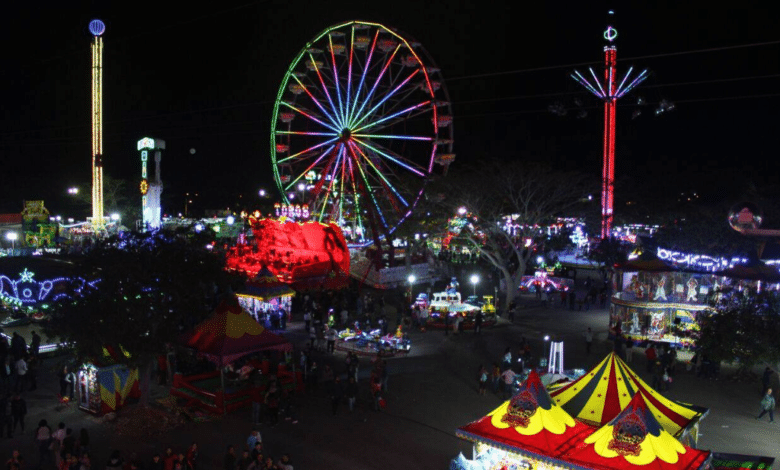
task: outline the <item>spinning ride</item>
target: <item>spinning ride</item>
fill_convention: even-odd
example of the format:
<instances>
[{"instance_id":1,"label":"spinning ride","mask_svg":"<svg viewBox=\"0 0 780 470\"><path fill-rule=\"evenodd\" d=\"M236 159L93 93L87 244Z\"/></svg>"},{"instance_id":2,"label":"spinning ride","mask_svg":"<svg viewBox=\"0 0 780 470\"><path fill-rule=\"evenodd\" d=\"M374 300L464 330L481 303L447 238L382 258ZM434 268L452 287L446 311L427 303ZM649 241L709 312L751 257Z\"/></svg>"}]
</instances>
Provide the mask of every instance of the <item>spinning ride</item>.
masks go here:
<instances>
[{"instance_id":1,"label":"spinning ride","mask_svg":"<svg viewBox=\"0 0 780 470\"><path fill-rule=\"evenodd\" d=\"M402 222L411 215L437 162L445 168L455 159L452 153L453 132L451 107L441 74L420 44L380 24L358 21L351 21L330 27L318 35L301 50L287 70L278 93L272 117L271 153L276 182L284 202L307 203L314 219L321 222L334 222L341 227L350 246L366 246L389 237Z\"/></svg>"}]
</instances>

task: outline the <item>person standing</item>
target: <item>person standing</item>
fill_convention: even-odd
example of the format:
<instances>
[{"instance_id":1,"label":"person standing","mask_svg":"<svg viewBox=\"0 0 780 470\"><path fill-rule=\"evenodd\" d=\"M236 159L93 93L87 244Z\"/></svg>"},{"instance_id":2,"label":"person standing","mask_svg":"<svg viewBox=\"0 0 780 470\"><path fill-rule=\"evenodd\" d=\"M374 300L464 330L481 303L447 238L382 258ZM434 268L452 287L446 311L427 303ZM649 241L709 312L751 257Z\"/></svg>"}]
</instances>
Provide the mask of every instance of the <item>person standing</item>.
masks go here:
<instances>
[{"instance_id":1,"label":"person standing","mask_svg":"<svg viewBox=\"0 0 780 470\"><path fill-rule=\"evenodd\" d=\"M246 443L247 449L253 450L258 442L262 444L262 439L261 435L259 431L255 429L251 432L249 437L248 438Z\"/></svg>"},{"instance_id":2,"label":"person standing","mask_svg":"<svg viewBox=\"0 0 780 470\"><path fill-rule=\"evenodd\" d=\"M17 425L20 425L21 432L24 432L25 428L24 418L27 413L27 407L26 402L19 394L15 394L11 400L11 414L13 422L12 429L15 433Z\"/></svg>"},{"instance_id":3,"label":"person standing","mask_svg":"<svg viewBox=\"0 0 780 470\"><path fill-rule=\"evenodd\" d=\"M327 339L327 351L329 354L333 354L337 335L336 328L328 328L326 335Z\"/></svg>"},{"instance_id":4,"label":"person standing","mask_svg":"<svg viewBox=\"0 0 780 470\"><path fill-rule=\"evenodd\" d=\"M647 372L652 372L656 361L657 356L655 348L653 344L654 343L650 343L645 351L645 355L647 360Z\"/></svg>"},{"instance_id":5,"label":"person standing","mask_svg":"<svg viewBox=\"0 0 780 470\"><path fill-rule=\"evenodd\" d=\"M633 352L634 340L630 338L626 338L625 345L626 358L626 362L630 364L631 363L633 362Z\"/></svg>"},{"instance_id":6,"label":"person standing","mask_svg":"<svg viewBox=\"0 0 780 470\"><path fill-rule=\"evenodd\" d=\"M486 388L488 380L488 371L484 366L480 366L478 373L478 395L485 395Z\"/></svg>"},{"instance_id":7,"label":"person standing","mask_svg":"<svg viewBox=\"0 0 780 470\"><path fill-rule=\"evenodd\" d=\"M306 329L303 331L308 331L310 330L311 322L311 314L310 310L307 309L304 314L303 318L305 323L304 328Z\"/></svg>"},{"instance_id":8,"label":"person standing","mask_svg":"<svg viewBox=\"0 0 780 470\"><path fill-rule=\"evenodd\" d=\"M593 336L592 331L590 327L588 327L584 335L586 348L586 354L590 355L593 340Z\"/></svg>"},{"instance_id":9,"label":"person standing","mask_svg":"<svg viewBox=\"0 0 780 470\"><path fill-rule=\"evenodd\" d=\"M197 443L193 442L188 450L185 458L186 462L186 468L190 470L196 470L196 464L199 453Z\"/></svg>"},{"instance_id":10,"label":"person standing","mask_svg":"<svg viewBox=\"0 0 780 470\"><path fill-rule=\"evenodd\" d=\"M348 401L349 410L351 413L354 409L356 398L358 391L358 387L354 377L349 377L349 381L346 387L345 394Z\"/></svg>"},{"instance_id":11,"label":"person standing","mask_svg":"<svg viewBox=\"0 0 780 470\"><path fill-rule=\"evenodd\" d=\"M0 399L0 437L2 437L4 428L7 432L6 433L8 439L12 438L12 416L10 399L10 395L3 395Z\"/></svg>"},{"instance_id":12,"label":"person standing","mask_svg":"<svg viewBox=\"0 0 780 470\"><path fill-rule=\"evenodd\" d=\"M236 470L237 458L235 454L235 450L233 445L228 445L226 453L223 459L223 470Z\"/></svg>"},{"instance_id":13,"label":"person standing","mask_svg":"<svg viewBox=\"0 0 780 470\"><path fill-rule=\"evenodd\" d=\"M760 402L762 410L760 414L756 418L757 420L764 416L768 412L770 417L770 422L774 421L773 415L773 411L775 407L775 400L772 394L772 390L770 387Z\"/></svg>"},{"instance_id":14,"label":"person standing","mask_svg":"<svg viewBox=\"0 0 780 470\"><path fill-rule=\"evenodd\" d=\"M335 416L337 413L338 406L342 399L344 394L340 378L339 376L336 376L330 390L330 395L332 407L332 412Z\"/></svg>"},{"instance_id":15,"label":"person standing","mask_svg":"<svg viewBox=\"0 0 780 470\"><path fill-rule=\"evenodd\" d=\"M28 365L26 361L24 356L20 356L15 364L16 377L16 381L14 389L17 393L21 393L23 391L25 382L27 381L26 375L28 371Z\"/></svg>"},{"instance_id":16,"label":"person standing","mask_svg":"<svg viewBox=\"0 0 780 470\"><path fill-rule=\"evenodd\" d=\"M52 455L50 448L52 438L51 435L51 429L48 425L46 419L41 419L35 433L39 454L39 460L38 467L39 469L43 468L45 462L51 464L50 460Z\"/></svg>"},{"instance_id":17,"label":"person standing","mask_svg":"<svg viewBox=\"0 0 780 470\"><path fill-rule=\"evenodd\" d=\"M497 363L493 362L491 377L492 381L492 390L494 394L497 394L499 390L499 385L500 381L501 371Z\"/></svg>"},{"instance_id":18,"label":"person standing","mask_svg":"<svg viewBox=\"0 0 780 470\"><path fill-rule=\"evenodd\" d=\"M516 375L511 367L504 371L501 375L504 387L504 398L505 400L512 397L513 393L513 388L516 377Z\"/></svg>"},{"instance_id":19,"label":"person standing","mask_svg":"<svg viewBox=\"0 0 780 470\"><path fill-rule=\"evenodd\" d=\"M773 373L770 367L766 367L763 373L762 378L762 393L761 391L762 397L766 392L770 387L771 378Z\"/></svg>"},{"instance_id":20,"label":"person standing","mask_svg":"<svg viewBox=\"0 0 780 470\"><path fill-rule=\"evenodd\" d=\"M481 310L479 310L475 316L475 326L474 328L475 334L480 334L481 332L482 325L483 321L483 314Z\"/></svg>"},{"instance_id":21,"label":"person standing","mask_svg":"<svg viewBox=\"0 0 780 470\"><path fill-rule=\"evenodd\" d=\"M41 341L41 336L35 331L31 332L32 337L30 345L30 354L34 357L38 358Z\"/></svg>"}]
</instances>

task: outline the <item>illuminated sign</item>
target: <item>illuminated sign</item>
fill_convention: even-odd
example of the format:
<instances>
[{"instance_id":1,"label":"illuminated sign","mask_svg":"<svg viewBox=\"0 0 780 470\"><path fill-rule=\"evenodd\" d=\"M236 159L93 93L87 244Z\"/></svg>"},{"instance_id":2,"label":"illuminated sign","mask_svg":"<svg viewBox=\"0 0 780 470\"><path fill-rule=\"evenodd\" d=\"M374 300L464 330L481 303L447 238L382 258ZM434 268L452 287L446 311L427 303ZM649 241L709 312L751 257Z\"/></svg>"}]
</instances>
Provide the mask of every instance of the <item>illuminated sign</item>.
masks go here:
<instances>
[{"instance_id":1,"label":"illuminated sign","mask_svg":"<svg viewBox=\"0 0 780 470\"><path fill-rule=\"evenodd\" d=\"M138 141L137 146L137 150L148 149L154 149L155 147L155 143L154 139L146 137Z\"/></svg>"},{"instance_id":2,"label":"illuminated sign","mask_svg":"<svg viewBox=\"0 0 780 470\"><path fill-rule=\"evenodd\" d=\"M729 259L721 257L714 257L706 255L686 253L668 250L658 247L656 256L661 260L688 267L713 272L728 269L738 264L744 264L748 261L746 258L736 257Z\"/></svg>"}]
</instances>

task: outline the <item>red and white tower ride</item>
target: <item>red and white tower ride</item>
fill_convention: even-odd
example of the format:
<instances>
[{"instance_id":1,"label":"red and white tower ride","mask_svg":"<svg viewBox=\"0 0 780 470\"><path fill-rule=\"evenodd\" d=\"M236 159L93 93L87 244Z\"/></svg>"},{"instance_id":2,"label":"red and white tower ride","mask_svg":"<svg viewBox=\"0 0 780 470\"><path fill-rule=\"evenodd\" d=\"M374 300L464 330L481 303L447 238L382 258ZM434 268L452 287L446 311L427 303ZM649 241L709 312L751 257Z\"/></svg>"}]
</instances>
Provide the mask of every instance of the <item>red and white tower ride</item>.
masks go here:
<instances>
[{"instance_id":1,"label":"red and white tower ride","mask_svg":"<svg viewBox=\"0 0 780 470\"><path fill-rule=\"evenodd\" d=\"M611 233L613 218L614 173L616 106L617 100L635 87L647 77L647 70L644 70L629 83L629 78L633 70L631 66L617 87L616 58L616 47L613 43L617 36L617 30L609 25L604 32L604 38L608 43L604 48L605 55L604 64L604 78L602 83L592 68L588 68L593 79L591 82L576 70L571 76L596 96L604 101L604 134L601 202L602 206L601 238L608 238ZM614 13L610 11L610 16Z\"/></svg>"}]
</instances>

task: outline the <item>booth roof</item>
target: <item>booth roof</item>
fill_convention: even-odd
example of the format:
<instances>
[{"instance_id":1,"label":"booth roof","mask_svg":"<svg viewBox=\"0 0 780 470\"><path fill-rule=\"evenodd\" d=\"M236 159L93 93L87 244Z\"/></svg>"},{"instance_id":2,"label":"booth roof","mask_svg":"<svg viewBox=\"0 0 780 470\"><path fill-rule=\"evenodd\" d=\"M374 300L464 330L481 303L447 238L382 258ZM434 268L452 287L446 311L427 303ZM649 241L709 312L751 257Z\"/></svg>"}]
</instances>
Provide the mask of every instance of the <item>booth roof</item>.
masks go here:
<instances>
[{"instance_id":1,"label":"booth roof","mask_svg":"<svg viewBox=\"0 0 780 470\"><path fill-rule=\"evenodd\" d=\"M292 351L292 345L288 340L265 329L247 312L240 307L236 298L232 297L219 305L212 316L195 327L193 331L184 335L182 339L185 345L193 348L219 366L223 366L245 355L265 350L275 350Z\"/></svg>"},{"instance_id":2,"label":"booth roof","mask_svg":"<svg viewBox=\"0 0 780 470\"><path fill-rule=\"evenodd\" d=\"M555 402L578 420L596 427L602 426L614 419L629 403L638 391L643 392L647 398L648 406L655 418L667 432L679 439L689 427L707 414L709 409L672 401L652 389L625 364L613 351L606 358L580 378L572 382L552 385L548 388L550 395Z\"/></svg>"},{"instance_id":3,"label":"booth roof","mask_svg":"<svg viewBox=\"0 0 780 470\"><path fill-rule=\"evenodd\" d=\"M483 418L461 427L457 431L457 435L467 440L485 442L496 447L521 453L535 459L555 461L573 446L577 444L592 431L589 427L575 420L551 400L536 372L533 370L516 395Z\"/></svg>"},{"instance_id":4,"label":"booth roof","mask_svg":"<svg viewBox=\"0 0 780 470\"><path fill-rule=\"evenodd\" d=\"M614 419L584 439L582 443L569 451L565 457L566 461L600 470L621 470L635 468L645 470L696 470L707 467L712 456L710 452L686 447L665 430L656 419L650 405L652 398L640 389Z\"/></svg>"},{"instance_id":5,"label":"booth roof","mask_svg":"<svg viewBox=\"0 0 780 470\"><path fill-rule=\"evenodd\" d=\"M251 281L246 282L245 288L239 295L255 297L264 300L279 297L295 295L295 291L286 284L280 281L267 267L263 267Z\"/></svg>"}]
</instances>

